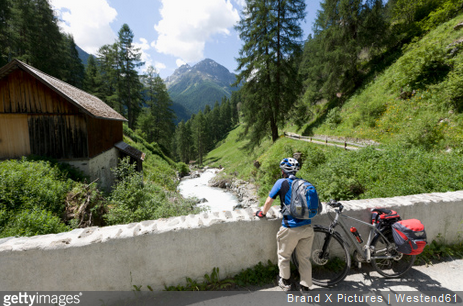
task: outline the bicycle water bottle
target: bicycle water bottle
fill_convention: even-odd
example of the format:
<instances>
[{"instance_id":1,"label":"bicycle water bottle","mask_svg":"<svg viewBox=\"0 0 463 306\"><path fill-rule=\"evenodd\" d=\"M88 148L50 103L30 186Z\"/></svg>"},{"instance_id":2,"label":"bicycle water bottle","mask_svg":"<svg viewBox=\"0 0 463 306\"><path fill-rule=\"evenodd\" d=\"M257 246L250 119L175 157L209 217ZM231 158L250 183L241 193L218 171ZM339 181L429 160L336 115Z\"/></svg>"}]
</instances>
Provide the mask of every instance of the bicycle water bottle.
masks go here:
<instances>
[{"instance_id":1,"label":"bicycle water bottle","mask_svg":"<svg viewBox=\"0 0 463 306\"><path fill-rule=\"evenodd\" d=\"M363 243L363 241L360 235L355 227L351 227L350 230L351 232L355 237L359 243Z\"/></svg>"}]
</instances>

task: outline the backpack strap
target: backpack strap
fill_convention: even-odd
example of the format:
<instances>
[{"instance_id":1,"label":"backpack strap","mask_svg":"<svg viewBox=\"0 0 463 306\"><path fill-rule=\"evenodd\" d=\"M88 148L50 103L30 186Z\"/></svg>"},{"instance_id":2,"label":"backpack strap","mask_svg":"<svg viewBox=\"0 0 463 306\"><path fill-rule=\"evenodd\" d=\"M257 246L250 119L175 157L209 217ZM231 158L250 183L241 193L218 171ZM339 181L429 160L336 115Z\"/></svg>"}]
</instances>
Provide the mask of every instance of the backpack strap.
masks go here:
<instances>
[{"instance_id":1,"label":"backpack strap","mask_svg":"<svg viewBox=\"0 0 463 306\"><path fill-rule=\"evenodd\" d=\"M283 216L283 221L286 227L289 228L290 228L290 226L288 220L288 216L286 215Z\"/></svg>"},{"instance_id":2,"label":"backpack strap","mask_svg":"<svg viewBox=\"0 0 463 306\"><path fill-rule=\"evenodd\" d=\"M293 180L297 179L294 175L290 175L290 176L286 178L286 182L288 183L289 187L287 193L291 192L292 182L290 181L295 181ZM289 211L289 204L286 204L284 199L285 198L281 199L281 207L280 211L283 213L288 209ZM288 221L289 219L288 215L283 214L283 221L286 227L289 228L290 228L289 222ZM286 195L285 196L286 198Z\"/></svg>"}]
</instances>

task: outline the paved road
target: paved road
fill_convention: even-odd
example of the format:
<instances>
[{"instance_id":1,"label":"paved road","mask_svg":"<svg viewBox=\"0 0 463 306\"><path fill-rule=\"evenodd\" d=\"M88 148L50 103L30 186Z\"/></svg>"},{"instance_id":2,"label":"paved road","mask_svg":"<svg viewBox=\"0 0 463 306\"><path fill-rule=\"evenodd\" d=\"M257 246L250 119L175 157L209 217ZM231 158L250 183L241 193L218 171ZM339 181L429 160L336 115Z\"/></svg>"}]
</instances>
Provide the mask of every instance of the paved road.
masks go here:
<instances>
[{"instance_id":1,"label":"paved road","mask_svg":"<svg viewBox=\"0 0 463 306\"><path fill-rule=\"evenodd\" d=\"M223 306L262 305L269 306L298 304L323 305L428 305L463 305L463 260L450 260L429 266L415 266L402 279L388 279L378 276L366 266L361 269L354 269L343 282L332 288L314 287L310 297L303 297L296 291L286 294L277 286L273 285L257 288L252 288L247 291L201 292L165 292L158 294L148 294L135 302L132 300L126 304L115 304L119 305L155 305L178 306L182 305L201 306Z\"/></svg>"}]
</instances>

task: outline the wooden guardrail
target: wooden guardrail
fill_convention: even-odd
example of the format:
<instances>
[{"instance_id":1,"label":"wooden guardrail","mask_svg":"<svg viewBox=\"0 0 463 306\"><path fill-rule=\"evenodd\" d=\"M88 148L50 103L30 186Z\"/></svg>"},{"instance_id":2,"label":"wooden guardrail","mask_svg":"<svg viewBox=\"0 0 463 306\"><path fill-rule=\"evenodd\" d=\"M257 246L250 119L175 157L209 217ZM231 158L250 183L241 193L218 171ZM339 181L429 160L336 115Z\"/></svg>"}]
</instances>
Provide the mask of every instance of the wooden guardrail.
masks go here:
<instances>
[{"instance_id":1,"label":"wooden guardrail","mask_svg":"<svg viewBox=\"0 0 463 306\"><path fill-rule=\"evenodd\" d=\"M332 137L326 136L304 136L294 133L288 132L284 132L284 136L288 138L299 140L306 141L318 144L323 144L329 146L334 146L342 148L346 150L356 150L373 145L380 145L376 142L372 142L369 144L364 144L356 143L351 141L347 141L347 139L343 140L339 140Z\"/></svg>"}]
</instances>

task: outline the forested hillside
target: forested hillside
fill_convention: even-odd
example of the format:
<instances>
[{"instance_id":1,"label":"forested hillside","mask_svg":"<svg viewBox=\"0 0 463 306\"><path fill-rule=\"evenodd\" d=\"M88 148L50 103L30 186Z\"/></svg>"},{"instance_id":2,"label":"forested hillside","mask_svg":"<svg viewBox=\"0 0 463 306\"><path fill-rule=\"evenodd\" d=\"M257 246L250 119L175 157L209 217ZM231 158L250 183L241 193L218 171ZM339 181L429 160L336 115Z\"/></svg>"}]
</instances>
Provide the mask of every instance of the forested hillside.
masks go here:
<instances>
[{"instance_id":1,"label":"forested hillside","mask_svg":"<svg viewBox=\"0 0 463 306\"><path fill-rule=\"evenodd\" d=\"M327 61L321 65L311 56L304 57L305 66L300 67L308 77L305 82L305 92L298 105L304 110L298 122L303 134L324 134L371 139L383 143L401 143L407 147L418 146L437 151L457 149L461 150L463 142L462 109L463 101L462 86L463 76L462 71L463 57L462 4L455 1L441 1L440 6L434 1L422 1L415 4L413 15L407 14L404 6L400 6L401 1L397 1L395 7L391 8L389 31L384 32L385 37L389 37L382 49L360 48L352 56L356 54L357 64L350 67L340 62L333 62L333 66L329 65L330 57L325 53L321 58ZM332 71L321 86L315 82L313 76L331 67ZM305 52L324 46L325 42L318 44L316 36L307 42ZM354 73L358 79L337 77ZM457 18L449 18L458 14Z\"/></svg>"},{"instance_id":2,"label":"forested hillside","mask_svg":"<svg viewBox=\"0 0 463 306\"><path fill-rule=\"evenodd\" d=\"M342 200L397 196L421 193L463 190L462 178L463 126L462 102L463 74L463 3L456 1L390 1L385 5L380 1L322 1L322 9L315 24L315 32L305 43L298 67L303 89L290 106L279 110L285 118L278 126L278 138L273 137L271 112L265 121L258 123L244 110L240 118L241 123L222 144L208 154L205 161L208 165L224 165L232 176L237 175L258 185L263 200L280 174L277 164L280 160L297 152L302 153L302 168L298 175L308 179L318 187L321 198L326 201L332 198ZM307 135L330 135L353 141L357 139L372 140L381 143L381 147L367 148L352 152L281 137L284 130ZM256 105L245 105L259 99L257 92L241 90L242 99L241 109L256 110ZM369 29L375 38L360 37ZM372 20L382 25L377 28ZM260 132L263 136L254 138Z\"/></svg>"}]
</instances>

